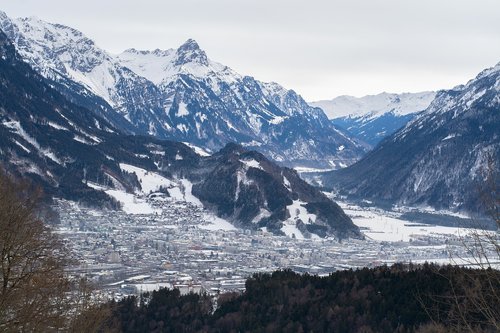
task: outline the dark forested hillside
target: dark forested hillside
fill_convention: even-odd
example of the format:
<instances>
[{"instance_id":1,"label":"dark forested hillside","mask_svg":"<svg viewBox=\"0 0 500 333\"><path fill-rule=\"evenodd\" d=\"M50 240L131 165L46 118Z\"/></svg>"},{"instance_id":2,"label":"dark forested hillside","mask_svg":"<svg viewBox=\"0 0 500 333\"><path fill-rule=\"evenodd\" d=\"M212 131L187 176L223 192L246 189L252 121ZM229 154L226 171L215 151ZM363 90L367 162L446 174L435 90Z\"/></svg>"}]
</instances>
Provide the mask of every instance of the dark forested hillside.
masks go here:
<instances>
[{"instance_id":1,"label":"dark forested hillside","mask_svg":"<svg viewBox=\"0 0 500 333\"><path fill-rule=\"evenodd\" d=\"M423 327L432 332L435 328L455 324L458 308L477 332L489 332L486 327L480 327L481 317L467 300L461 297L460 277L464 275L482 280L484 271L449 266L441 267L431 265L411 266L398 264L391 267L386 266L370 269L340 271L325 277L298 274L288 270L256 275L246 281L246 291L240 295L222 295L219 299L219 307L213 314L209 296L203 295L180 296L178 291L161 290L141 297L140 301L134 297L126 299L116 304L113 321L123 332L337 332L424 332ZM431 318L438 323L431 325ZM486 297L485 302L493 302ZM500 273L495 273L499 279Z\"/></svg>"},{"instance_id":2,"label":"dark forested hillside","mask_svg":"<svg viewBox=\"0 0 500 333\"><path fill-rule=\"evenodd\" d=\"M355 164L344 169L327 173L322 176L323 184L336 189L341 194L352 198L369 200L379 204L394 204L412 206L431 206L435 208L474 213L482 212L483 204L478 191L486 187L485 181L487 173L486 167L490 161L497 170L500 163L500 136L498 135L500 126L500 93L498 88L500 80L500 63L493 67L483 71L465 85L448 90L440 91L430 106L399 131L385 139L372 151Z\"/></svg>"}]
</instances>

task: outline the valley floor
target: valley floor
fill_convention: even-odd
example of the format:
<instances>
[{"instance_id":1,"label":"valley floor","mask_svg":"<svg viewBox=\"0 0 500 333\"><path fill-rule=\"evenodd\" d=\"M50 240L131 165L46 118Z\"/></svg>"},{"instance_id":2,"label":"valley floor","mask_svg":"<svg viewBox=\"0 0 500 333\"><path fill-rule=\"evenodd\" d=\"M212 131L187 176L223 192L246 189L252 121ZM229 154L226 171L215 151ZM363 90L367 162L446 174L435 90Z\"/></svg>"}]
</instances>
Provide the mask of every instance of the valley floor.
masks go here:
<instances>
[{"instance_id":1,"label":"valley floor","mask_svg":"<svg viewBox=\"0 0 500 333\"><path fill-rule=\"evenodd\" d=\"M211 294L217 294L221 292L244 290L246 278L257 272L268 272L283 268L289 268L295 271L321 275L344 269L376 266L398 262L433 262L459 264L467 264L463 239L471 229L432 226L415 223L401 219L402 213L388 212L375 208L359 206L340 202L341 206L366 236L366 240L348 239L340 241L333 239L296 239L291 237L277 236L261 230L255 231L236 229L222 219L216 218L198 204L174 198L152 196L141 198L153 209L147 214L130 214L120 211L102 211L81 207L71 202L59 200L56 207L60 215L61 224L55 229L67 242L79 263L70 270L71 274L86 276L98 284L107 297L119 299L126 296L164 287L177 287L184 293L204 290Z\"/></svg>"}]
</instances>

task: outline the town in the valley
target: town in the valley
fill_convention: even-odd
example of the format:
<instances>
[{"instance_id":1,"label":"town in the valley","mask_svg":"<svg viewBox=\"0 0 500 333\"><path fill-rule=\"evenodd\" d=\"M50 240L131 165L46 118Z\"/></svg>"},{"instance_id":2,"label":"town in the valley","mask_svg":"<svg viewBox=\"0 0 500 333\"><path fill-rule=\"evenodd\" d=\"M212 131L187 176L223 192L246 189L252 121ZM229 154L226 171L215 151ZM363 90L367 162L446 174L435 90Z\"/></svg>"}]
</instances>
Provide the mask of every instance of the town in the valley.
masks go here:
<instances>
[{"instance_id":1,"label":"town in the valley","mask_svg":"<svg viewBox=\"0 0 500 333\"><path fill-rule=\"evenodd\" d=\"M70 201L58 200L55 207L59 214L60 223L54 227L72 251L77 263L69 271L71 275L85 277L94 283L105 297L119 299L128 295L136 295L163 287L178 288L182 293L197 292L206 292L213 295L234 291L239 292L245 290L245 280L254 273L269 272L279 269L290 269L297 272L322 275L344 269L368 267L398 262L409 263L435 262L442 263L463 263L467 229L413 223L399 219L395 213L343 203L342 207L365 234L365 239L350 239L320 238L304 239L295 235L279 236L263 230L247 230L235 228L227 222L214 216L200 205L156 193L142 198L143 203L154 209L146 214L133 214L118 210L98 210L82 207Z\"/></svg>"}]
</instances>

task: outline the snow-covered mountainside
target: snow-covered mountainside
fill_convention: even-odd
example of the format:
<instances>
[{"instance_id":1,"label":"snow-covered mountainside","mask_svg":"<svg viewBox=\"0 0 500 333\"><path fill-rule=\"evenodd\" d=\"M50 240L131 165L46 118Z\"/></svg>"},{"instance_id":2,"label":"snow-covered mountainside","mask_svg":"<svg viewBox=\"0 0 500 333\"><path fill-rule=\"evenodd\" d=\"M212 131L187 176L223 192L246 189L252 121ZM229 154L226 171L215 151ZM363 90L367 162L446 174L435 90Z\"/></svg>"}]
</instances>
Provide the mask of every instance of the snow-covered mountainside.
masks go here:
<instances>
[{"instance_id":1,"label":"snow-covered mountainside","mask_svg":"<svg viewBox=\"0 0 500 333\"><path fill-rule=\"evenodd\" d=\"M240 146L230 145L212 156L202 156L183 143L161 140L147 136L123 134L111 124L91 111L73 103L50 86L50 82L37 73L22 59L6 36L0 30L0 166L11 173L22 175L43 187L49 196L59 197L95 206L118 208L120 202L126 212L147 214L154 211L147 201L147 195L169 196L173 199L203 205L209 210L239 226L252 229L263 228L278 233L298 237L309 237L313 235L359 236L359 230L336 204L310 185L301 180L293 170L279 167L259 153L248 151Z\"/></svg>"},{"instance_id":2,"label":"snow-covered mountainside","mask_svg":"<svg viewBox=\"0 0 500 333\"><path fill-rule=\"evenodd\" d=\"M322 108L330 119L345 117L358 117L365 116L369 114L373 117L379 116L388 112L392 112L396 115L401 116L425 110L430 104L435 97L436 92L405 93L397 94L384 92L376 95L369 95L362 97L358 97L343 95L330 100L325 100L309 103L312 105Z\"/></svg>"},{"instance_id":3,"label":"snow-covered mountainside","mask_svg":"<svg viewBox=\"0 0 500 333\"><path fill-rule=\"evenodd\" d=\"M189 40L177 49L148 51L128 50L118 56L114 56L101 49L91 40L75 29L57 24L48 23L35 18L11 19L0 12L0 28L4 30L25 60L41 74L54 82L53 86L69 97L86 95L102 99L112 110L113 116L105 117L117 127L135 133L144 134L191 143L211 151L219 149L229 142L236 142L264 153L278 162L292 166L303 166L333 168L351 164L367 151L368 146L330 123L321 109L309 106L299 95L274 83L263 83L251 77L239 75L228 67L212 61L194 40Z\"/></svg>"},{"instance_id":4,"label":"snow-covered mountainside","mask_svg":"<svg viewBox=\"0 0 500 333\"><path fill-rule=\"evenodd\" d=\"M374 146L385 137L390 135L395 132L416 116L417 113L426 109L435 97L436 92L422 92L420 93L409 93L397 94L383 93L376 95L370 95L359 98L351 96L340 96L332 100L327 100L309 103L313 106L322 108L331 120L333 124L345 129L353 135Z\"/></svg>"},{"instance_id":5,"label":"snow-covered mountainside","mask_svg":"<svg viewBox=\"0 0 500 333\"><path fill-rule=\"evenodd\" d=\"M159 86L166 96L165 101L169 116L175 123L178 138L212 150L217 149L228 142L237 142L247 147L259 150L277 161L292 165L303 165L336 168L343 164L350 164L366 149L362 143L352 139L344 132L328 124L327 118L320 109L311 107L297 94L275 83L263 83L251 77L238 74L228 67L210 60L195 40L189 40L177 49L148 51L127 50L118 56L121 63Z\"/></svg>"},{"instance_id":6,"label":"snow-covered mountainside","mask_svg":"<svg viewBox=\"0 0 500 333\"><path fill-rule=\"evenodd\" d=\"M61 25L47 23L34 17L12 20L0 11L0 27L13 42L21 56L38 72L43 76L53 81L53 86L67 96L79 100L88 107L90 103L99 104L92 109L116 125L127 130L144 134L165 132L165 126L159 118L164 112L158 88L150 82L122 66L110 55L96 46L94 42L75 29Z\"/></svg>"},{"instance_id":7,"label":"snow-covered mountainside","mask_svg":"<svg viewBox=\"0 0 500 333\"><path fill-rule=\"evenodd\" d=\"M438 208L469 211L480 210L484 203L480 191L486 188L485 180L487 171L488 159L493 163L493 170L498 171L500 162L500 63L495 66L480 73L477 77L466 84L449 90L438 92L435 99L425 111L417 116L403 128L380 143L377 148L351 167L328 174L324 178L324 183L339 188L343 193L359 198L408 205L428 205Z\"/></svg>"}]
</instances>

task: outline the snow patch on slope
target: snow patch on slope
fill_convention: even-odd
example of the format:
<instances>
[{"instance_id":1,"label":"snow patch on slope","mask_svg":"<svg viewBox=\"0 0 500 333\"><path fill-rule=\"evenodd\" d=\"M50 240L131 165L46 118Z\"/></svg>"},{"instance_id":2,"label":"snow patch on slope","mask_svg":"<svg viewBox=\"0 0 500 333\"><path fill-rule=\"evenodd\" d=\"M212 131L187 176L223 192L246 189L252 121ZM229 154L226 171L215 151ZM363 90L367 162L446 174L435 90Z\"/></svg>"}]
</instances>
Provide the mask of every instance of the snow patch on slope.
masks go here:
<instances>
[{"instance_id":1,"label":"snow patch on slope","mask_svg":"<svg viewBox=\"0 0 500 333\"><path fill-rule=\"evenodd\" d=\"M288 206L287 207L291 217L290 216L289 220L297 222L300 218L304 224L310 224L315 222L317 217L315 214L312 214L308 213L306 207L305 209L304 205L308 204L300 200L294 200L292 204Z\"/></svg>"},{"instance_id":2,"label":"snow patch on slope","mask_svg":"<svg viewBox=\"0 0 500 333\"><path fill-rule=\"evenodd\" d=\"M249 167L256 168L262 170L264 170L262 166L261 166L259 162L254 159L242 159L244 160L240 160L245 166L246 169L251 168Z\"/></svg>"},{"instance_id":3,"label":"snow patch on slope","mask_svg":"<svg viewBox=\"0 0 500 333\"><path fill-rule=\"evenodd\" d=\"M145 198L140 198L133 194L120 190L109 189L104 192L111 196L121 203L123 211L129 214L152 214L162 212L158 209L155 209L147 202Z\"/></svg>"},{"instance_id":4,"label":"snow patch on slope","mask_svg":"<svg viewBox=\"0 0 500 333\"><path fill-rule=\"evenodd\" d=\"M123 163L120 163L120 168L124 171L131 173L135 173L137 176L141 185L142 191L145 195L153 192L157 192L162 186L167 188L173 186L174 183L170 180L156 173L148 171L138 167Z\"/></svg>"},{"instance_id":5,"label":"snow patch on slope","mask_svg":"<svg viewBox=\"0 0 500 333\"><path fill-rule=\"evenodd\" d=\"M305 239L304 235L302 233L297 227L295 223L290 221L286 221L282 223L284 224L280 230L287 236L291 238L301 239Z\"/></svg>"},{"instance_id":6,"label":"snow patch on slope","mask_svg":"<svg viewBox=\"0 0 500 333\"><path fill-rule=\"evenodd\" d=\"M177 118L178 117L188 116L190 114L187 108L187 106L184 102L180 102L178 106L178 110L176 114Z\"/></svg>"},{"instance_id":7,"label":"snow patch on slope","mask_svg":"<svg viewBox=\"0 0 500 333\"><path fill-rule=\"evenodd\" d=\"M208 151L200 147L190 143L186 142L181 142L183 143L189 147L193 150L195 151L195 153L203 157L210 156L211 156L211 153Z\"/></svg>"},{"instance_id":8,"label":"snow patch on slope","mask_svg":"<svg viewBox=\"0 0 500 333\"><path fill-rule=\"evenodd\" d=\"M53 151L48 148L42 148L37 141L26 132L22 127L19 121L4 121L2 124L9 129L23 138L27 142L29 143L38 150L41 156L47 157L56 163L60 165L64 165L64 163L57 157ZM23 146L24 149L27 150L27 148Z\"/></svg>"},{"instance_id":9,"label":"snow patch on slope","mask_svg":"<svg viewBox=\"0 0 500 333\"><path fill-rule=\"evenodd\" d=\"M310 224L315 222L318 217L314 214L310 214L304 206L306 203L298 199L299 200L294 200L292 204L287 206L290 216L291 217L284 221L281 229L286 235L290 237L294 237L298 239L306 239L302 232L298 229L297 224L301 221L305 224Z\"/></svg>"}]
</instances>

